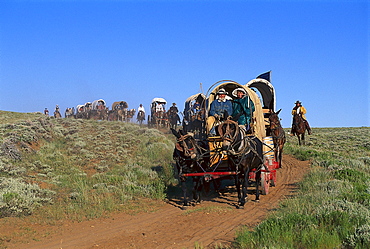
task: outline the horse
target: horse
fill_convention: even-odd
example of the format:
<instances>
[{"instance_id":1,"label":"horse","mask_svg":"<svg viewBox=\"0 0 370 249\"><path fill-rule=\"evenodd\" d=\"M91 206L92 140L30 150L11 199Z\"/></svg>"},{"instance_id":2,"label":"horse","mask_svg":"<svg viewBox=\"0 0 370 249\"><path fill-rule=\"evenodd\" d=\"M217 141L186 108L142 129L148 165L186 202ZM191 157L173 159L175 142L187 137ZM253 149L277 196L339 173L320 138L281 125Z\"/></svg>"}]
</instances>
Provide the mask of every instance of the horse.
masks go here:
<instances>
[{"instance_id":1,"label":"horse","mask_svg":"<svg viewBox=\"0 0 370 249\"><path fill-rule=\"evenodd\" d=\"M145 119L145 112L144 112L141 110L140 110L137 115L137 120L140 126L141 124L142 126L142 124Z\"/></svg>"},{"instance_id":2,"label":"horse","mask_svg":"<svg viewBox=\"0 0 370 249\"><path fill-rule=\"evenodd\" d=\"M103 110L96 109L94 110L90 110L88 113L88 118L86 119L101 120L108 120L108 114L109 114L107 109L101 109Z\"/></svg>"},{"instance_id":3,"label":"horse","mask_svg":"<svg viewBox=\"0 0 370 249\"><path fill-rule=\"evenodd\" d=\"M185 209L191 202L195 202L195 204L199 204L201 200L201 194L200 194L203 184L203 178L200 176L193 176L192 196L192 200L188 201L187 193L186 180L186 176L183 176L184 173L198 173L205 170L208 164L208 160L207 153L208 152L207 143L203 143L199 141L196 141L192 133L187 133L182 130L177 131L171 128L172 132L175 136L177 140L175 146L173 154L173 158L176 163L176 167L181 185L183 193L183 209Z\"/></svg>"},{"instance_id":4,"label":"horse","mask_svg":"<svg viewBox=\"0 0 370 249\"><path fill-rule=\"evenodd\" d=\"M54 118L61 118L62 117L59 111L60 110L55 110L54 113Z\"/></svg>"},{"instance_id":5,"label":"horse","mask_svg":"<svg viewBox=\"0 0 370 249\"><path fill-rule=\"evenodd\" d=\"M118 114L117 110L109 110L108 113L108 119L106 120L111 121L117 121L118 119Z\"/></svg>"},{"instance_id":6,"label":"horse","mask_svg":"<svg viewBox=\"0 0 370 249\"><path fill-rule=\"evenodd\" d=\"M169 111L168 114L167 112L169 122L170 128L172 128L176 130L177 128L177 124L181 122L179 115L177 113Z\"/></svg>"},{"instance_id":7,"label":"horse","mask_svg":"<svg viewBox=\"0 0 370 249\"><path fill-rule=\"evenodd\" d=\"M134 116L136 112L136 110L134 109L129 109L131 110L127 110L126 121L126 122L130 122L131 120Z\"/></svg>"},{"instance_id":8,"label":"horse","mask_svg":"<svg viewBox=\"0 0 370 249\"><path fill-rule=\"evenodd\" d=\"M238 204L237 208L243 208L247 200L247 192L249 181L249 173L255 168L256 192L256 201L259 201L259 187L261 180L261 171L264 167L263 161L262 142L257 137L248 135L245 129L239 127L238 123L230 119L228 119L218 125L217 129L222 141L222 150L226 151L230 167L237 172L235 176L235 181L238 197Z\"/></svg>"},{"instance_id":9,"label":"horse","mask_svg":"<svg viewBox=\"0 0 370 249\"><path fill-rule=\"evenodd\" d=\"M294 114L293 118L292 133L294 135L296 134L298 138L298 144L301 145L301 144L305 145L305 137L306 125L304 120L300 114Z\"/></svg>"},{"instance_id":10,"label":"horse","mask_svg":"<svg viewBox=\"0 0 370 249\"><path fill-rule=\"evenodd\" d=\"M271 134L273 139L274 147L274 153L275 161L279 163L279 166L281 169L282 165L282 157L284 145L286 141L286 138L285 133L282 127L280 122L280 118L278 116L281 110L281 109L277 112L272 112L269 117L270 126Z\"/></svg>"}]
</instances>

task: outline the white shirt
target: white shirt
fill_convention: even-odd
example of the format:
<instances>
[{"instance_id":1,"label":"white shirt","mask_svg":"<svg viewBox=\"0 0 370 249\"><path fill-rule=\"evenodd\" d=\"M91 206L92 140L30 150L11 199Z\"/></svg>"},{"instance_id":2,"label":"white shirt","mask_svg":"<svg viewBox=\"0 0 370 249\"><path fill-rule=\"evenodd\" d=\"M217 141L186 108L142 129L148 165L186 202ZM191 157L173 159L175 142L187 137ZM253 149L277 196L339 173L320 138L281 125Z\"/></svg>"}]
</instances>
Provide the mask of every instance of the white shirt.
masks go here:
<instances>
[{"instance_id":1,"label":"white shirt","mask_svg":"<svg viewBox=\"0 0 370 249\"><path fill-rule=\"evenodd\" d=\"M163 111L164 111L163 105L161 104L157 104L156 108L156 112Z\"/></svg>"},{"instance_id":2,"label":"white shirt","mask_svg":"<svg viewBox=\"0 0 370 249\"><path fill-rule=\"evenodd\" d=\"M139 113L141 111L145 113L145 111L144 106L139 106L138 111Z\"/></svg>"}]
</instances>

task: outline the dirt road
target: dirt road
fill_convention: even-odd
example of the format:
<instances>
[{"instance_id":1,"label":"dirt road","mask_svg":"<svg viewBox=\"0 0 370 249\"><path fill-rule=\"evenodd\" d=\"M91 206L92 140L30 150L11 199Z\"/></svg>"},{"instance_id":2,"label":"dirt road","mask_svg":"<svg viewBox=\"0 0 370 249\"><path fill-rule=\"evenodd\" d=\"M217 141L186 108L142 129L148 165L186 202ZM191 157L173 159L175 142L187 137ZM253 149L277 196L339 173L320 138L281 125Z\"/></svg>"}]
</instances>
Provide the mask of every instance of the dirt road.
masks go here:
<instances>
[{"instance_id":1,"label":"dirt road","mask_svg":"<svg viewBox=\"0 0 370 249\"><path fill-rule=\"evenodd\" d=\"M267 214L277 207L279 201L295 193L296 183L300 181L309 168L309 163L296 160L288 155L284 155L283 168L278 170L277 177L277 186L270 189L270 194L261 197L260 202L254 202L254 195L249 195L250 201L246 204L245 209L235 209L236 197L235 192L231 189L220 196L209 197L200 205L188 208L185 212L179 208L180 200L176 197L171 198L168 203L161 203L157 211L135 215L119 214L109 218L77 223L70 223L57 227L42 227L32 226L33 230L45 233L45 229L50 229L50 235L37 241L33 241L29 243L23 243L11 241L5 244L9 248L46 248L50 249L65 248L192 248L196 245L200 245L204 248L214 248L216 244L230 245L235 236L235 231L243 225L254 226L263 220Z\"/></svg>"}]
</instances>

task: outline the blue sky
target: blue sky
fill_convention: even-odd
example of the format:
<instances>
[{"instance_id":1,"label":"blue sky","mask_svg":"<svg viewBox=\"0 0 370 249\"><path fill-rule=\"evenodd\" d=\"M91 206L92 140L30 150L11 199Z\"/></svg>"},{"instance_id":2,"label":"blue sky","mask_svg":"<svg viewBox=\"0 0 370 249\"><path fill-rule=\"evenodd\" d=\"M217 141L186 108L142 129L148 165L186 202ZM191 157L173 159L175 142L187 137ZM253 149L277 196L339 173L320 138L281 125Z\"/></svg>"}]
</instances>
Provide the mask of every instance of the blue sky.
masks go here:
<instances>
[{"instance_id":1,"label":"blue sky","mask_svg":"<svg viewBox=\"0 0 370 249\"><path fill-rule=\"evenodd\" d=\"M130 108L137 108L141 102L148 112L152 98L161 97L166 99L168 108L174 101L182 111L185 100L190 96L199 92L201 82L205 94L211 85L220 80L233 80L241 84L245 84L260 74L272 70L271 83L275 86L277 100L276 109L283 108L280 115L284 128L291 125L291 110L296 100L300 100L308 111L306 116L312 127L347 127L370 126L369 47L369 2L365 0L341 1L328 0L284 1L174 1L118 1L67 1L14 1L2 0L0 4L0 110L20 112L43 111L46 106L52 112L57 103L62 110L99 99L104 99L110 107L114 101L126 101Z\"/></svg>"}]
</instances>

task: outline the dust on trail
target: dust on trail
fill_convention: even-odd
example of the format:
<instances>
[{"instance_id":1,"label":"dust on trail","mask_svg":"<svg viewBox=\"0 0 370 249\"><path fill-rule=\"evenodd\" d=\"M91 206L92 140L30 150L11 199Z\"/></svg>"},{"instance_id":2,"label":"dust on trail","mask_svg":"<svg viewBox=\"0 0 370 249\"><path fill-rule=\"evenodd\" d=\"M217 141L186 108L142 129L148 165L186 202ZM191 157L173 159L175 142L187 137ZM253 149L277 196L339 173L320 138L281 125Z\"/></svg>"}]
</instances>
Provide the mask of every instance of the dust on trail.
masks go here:
<instances>
[{"instance_id":1,"label":"dust on trail","mask_svg":"<svg viewBox=\"0 0 370 249\"><path fill-rule=\"evenodd\" d=\"M10 241L4 244L9 248L22 248L33 249L46 248L50 249L65 248L193 248L197 244L207 248L214 248L216 244L230 245L235 237L235 233L242 225L255 226L265 218L267 214L277 207L279 201L294 194L297 182L301 180L309 167L309 161L300 161L285 154L282 169L277 170L277 182L276 187L271 187L268 195L262 195L259 202L254 202L255 195L248 195L249 200L246 204L244 209L235 209L236 194L233 188L222 195L208 198L196 207L190 207L185 211L180 209L180 196L170 199L168 203L161 203L157 211L149 213L144 213L135 215L119 214L106 219L100 219L78 223L67 223L62 226L55 227L35 226L28 224L29 228L44 234L49 229L51 235L36 241L22 244L18 241Z\"/></svg>"}]
</instances>

